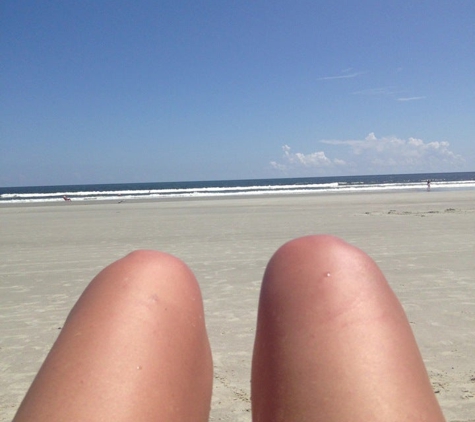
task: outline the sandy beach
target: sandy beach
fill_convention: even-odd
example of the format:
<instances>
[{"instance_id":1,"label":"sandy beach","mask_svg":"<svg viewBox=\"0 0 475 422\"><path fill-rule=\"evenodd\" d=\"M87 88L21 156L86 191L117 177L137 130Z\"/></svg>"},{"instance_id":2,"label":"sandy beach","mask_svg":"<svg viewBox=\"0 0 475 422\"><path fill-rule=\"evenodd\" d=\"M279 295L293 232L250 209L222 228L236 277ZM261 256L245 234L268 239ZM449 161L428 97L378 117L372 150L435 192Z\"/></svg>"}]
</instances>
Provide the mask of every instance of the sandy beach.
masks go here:
<instances>
[{"instance_id":1,"label":"sandy beach","mask_svg":"<svg viewBox=\"0 0 475 422\"><path fill-rule=\"evenodd\" d=\"M166 251L183 259L195 273L202 288L208 329L214 360L214 388L210 421L250 422L250 368L260 282L266 263L277 248L290 238L313 233L330 233L341 237L367 252L379 265L404 306L417 339L437 396L448 422L475 421L475 218L475 191L420 192L365 194L338 194L217 199L106 203L61 203L50 205L0 206L0 421L10 421L39 367L59 332L70 309L89 281L106 265L135 249L148 248Z\"/></svg>"}]
</instances>

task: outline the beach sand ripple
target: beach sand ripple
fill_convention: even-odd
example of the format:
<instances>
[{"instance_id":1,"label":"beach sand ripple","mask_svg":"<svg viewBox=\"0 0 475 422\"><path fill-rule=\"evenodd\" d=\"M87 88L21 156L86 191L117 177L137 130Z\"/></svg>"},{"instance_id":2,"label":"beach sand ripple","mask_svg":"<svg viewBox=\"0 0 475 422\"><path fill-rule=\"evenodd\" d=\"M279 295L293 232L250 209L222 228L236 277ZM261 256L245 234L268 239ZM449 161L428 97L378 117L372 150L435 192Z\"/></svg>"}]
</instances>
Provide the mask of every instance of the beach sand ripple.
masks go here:
<instances>
[{"instance_id":1,"label":"beach sand ripple","mask_svg":"<svg viewBox=\"0 0 475 422\"><path fill-rule=\"evenodd\" d=\"M250 369L260 283L267 260L280 245L291 238L312 233L329 233L342 237L369 253L383 270L405 309L420 346L435 391L449 422L475 421L475 364L473 358L475 345L475 191L454 192L317 195L220 199L81 204L0 207L0 421L10 421L35 374L60 330L69 310L89 281L101 268L134 249L148 248L166 251L183 259L194 271L202 287L207 323L214 359L214 391L210 421L250 422Z\"/></svg>"}]
</instances>

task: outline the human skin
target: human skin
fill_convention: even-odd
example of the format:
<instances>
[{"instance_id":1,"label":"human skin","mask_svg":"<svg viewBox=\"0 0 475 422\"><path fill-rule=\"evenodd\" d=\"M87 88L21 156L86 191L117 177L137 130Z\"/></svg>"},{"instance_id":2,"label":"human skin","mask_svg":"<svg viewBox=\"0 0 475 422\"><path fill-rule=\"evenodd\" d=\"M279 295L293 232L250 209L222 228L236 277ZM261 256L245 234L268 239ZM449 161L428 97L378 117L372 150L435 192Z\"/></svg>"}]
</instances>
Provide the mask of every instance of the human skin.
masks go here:
<instances>
[{"instance_id":1,"label":"human skin","mask_svg":"<svg viewBox=\"0 0 475 422\"><path fill-rule=\"evenodd\" d=\"M201 293L192 272L178 259L166 254L150 251L137 251L108 266L91 282L72 310L60 334L19 409L14 421L157 421L208 421L212 383L212 364L209 343L205 328Z\"/></svg>"},{"instance_id":2,"label":"human skin","mask_svg":"<svg viewBox=\"0 0 475 422\"><path fill-rule=\"evenodd\" d=\"M377 265L362 251L332 236L309 236L288 242L275 253L266 269L261 289L251 380L253 422L316 422L418 421L437 422L444 421L411 329L402 307ZM212 386L212 358L205 326L201 293L194 275L182 261L165 253L150 251L136 251L108 266L94 278L77 302L19 409L13 422L100 421L208 421Z\"/></svg>"},{"instance_id":3,"label":"human skin","mask_svg":"<svg viewBox=\"0 0 475 422\"><path fill-rule=\"evenodd\" d=\"M308 421L316 422L419 421L445 421L434 394L422 359L408 321L401 305L376 264L365 253L335 237L327 236L310 236L291 241L279 249L269 263L262 283L252 370L252 405L254 422Z\"/></svg>"}]
</instances>

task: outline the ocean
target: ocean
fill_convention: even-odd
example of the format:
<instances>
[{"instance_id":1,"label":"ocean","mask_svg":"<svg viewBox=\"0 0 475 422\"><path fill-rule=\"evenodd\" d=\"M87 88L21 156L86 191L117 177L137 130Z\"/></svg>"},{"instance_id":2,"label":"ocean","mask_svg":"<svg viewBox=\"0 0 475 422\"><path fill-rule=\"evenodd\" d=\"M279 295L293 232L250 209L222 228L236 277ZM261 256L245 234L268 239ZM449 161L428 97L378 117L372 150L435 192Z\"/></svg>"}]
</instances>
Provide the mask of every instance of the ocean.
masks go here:
<instances>
[{"instance_id":1,"label":"ocean","mask_svg":"<svg viewBox=\"0 0 475 422\"><path fill-rule=\"evenodd\" d=\"M352 192L427 191L428 187L427 181L430 180L430 191L465 189L475 189L475 172L458 172L456 173L435 173L353 176L292 178L240 180L202 181L178 182L134 183L20 187L8 187L0 188L0 204L37 203L72 201L116 201L157 199L223 197L242 195L323 194L327 193Z\"/></svg>"}]
</instances>

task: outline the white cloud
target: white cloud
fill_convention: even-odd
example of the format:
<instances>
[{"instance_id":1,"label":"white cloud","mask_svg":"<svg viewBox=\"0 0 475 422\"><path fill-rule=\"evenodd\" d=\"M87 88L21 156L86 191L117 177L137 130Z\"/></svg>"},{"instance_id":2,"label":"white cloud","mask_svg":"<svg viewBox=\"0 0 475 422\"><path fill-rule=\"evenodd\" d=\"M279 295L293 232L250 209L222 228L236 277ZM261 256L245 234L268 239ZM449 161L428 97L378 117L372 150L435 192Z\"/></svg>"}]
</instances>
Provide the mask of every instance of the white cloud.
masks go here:
<instances>
[{"instance_id":1,"label":"white cloud","mask_svg":"<svg viewBox=\"0 0 475 422\"><path fill-rule=\"evenodd\" d=\"M345 79L349 79L357 77L365 73L366 72L354 72L350 73L352 69L350 68L349 68L342 71L341 74L322 77L318 78L318 80L328 80Z\"/></svg>"},{"instance_id":2,"label":"white cloud","mask_svg":"<svg viewBox=\"0 0 475 422\"><path fill-rule=\"evenodd\" d=\"M294 171L300 173L310 170L330 174L340 173L344 171L348 173L377 173L392 172L397 173L434 171L456 171L465 161L462 157L451 150L449 142L443 141L426 142L421 139L411 137L407 139L403 139L393 136L378 138L374 133L370 133L362 140L324 140L319 142L329 146L332 151L338 151L339 158L330 158L327 152L322 150L308 153L292 152L290 146L286 145L282 147L284 153L281 162L272 162L271 166L275 169L286 172Z\"/></svg>"},{"instance_id":3,"label":"white cloud","mask_svg":"<svg viewBox=\"0 0 475 422\"><path fill-rule=\"evenodd\" d=\"M270 163L273 168L282 171L287 171L292 169L305 168L319 169L326 168L326 169L344 165L345 164L344 160L338 159L331 159L327 157L323 151L319 151L306 154L298 152L296 153L291 152L291 148L287 145L282 146L284 163L278 163L274 161Z\"/></svg>"},{"instance_id":4,"label":"white cloud","mask_svg":"<svg viewBox=\"0 0 475 422\"><path fill-rule=\"evenodd\" d=\"M410 101L414 101L421 100L427 98L424 96L416 96L412 97L405 97L397 98L397 101L405 102Z\"/></svg>"},{"instance_id":5,"label":"white cloud","mask_svg":"<svg viewBox=\"0 0 475 422\"><path fill-rule=\"evenodd\" d=\"M425 96L401 96L405 92L400 90L393 86L386 86L384 87L370 88L356 91L352 92L353 95L372 96L377 97L375 96L387 97L400 102L404 102L417 101L422 100L426 98Z\"/></svg>"},{"instance_id":6,"label":"white cloud","mask_svg":"<svg viewBox=\"0 0 475 422\"><path fill-rule=\"evenodd\" d=\"M364 140L326 141L320 141L325 144L347 146L359 167L364 166L370 166L376 170L378 168L395 169L399 171L450 171L449 167L452 166L452 170L464 162L463 157L453 152L450 148L449 142L425 142L421 139L411 137L407 140L398 138L394 136L388 137L377 138L374 133L370 133Z\"/></svg>"},{"instance_id":7,"label":"white cloud","mask_svg":"<svg viewBox=\"0 0 475 422\"><path fill-rule=\"evenodd\" d=\"M374 96L393 96L398 93L397 92L395 87L393 86L385 86L383 87L371 88L355 91L351 94L355 95Z\"/></svg>"}]
</instances>

